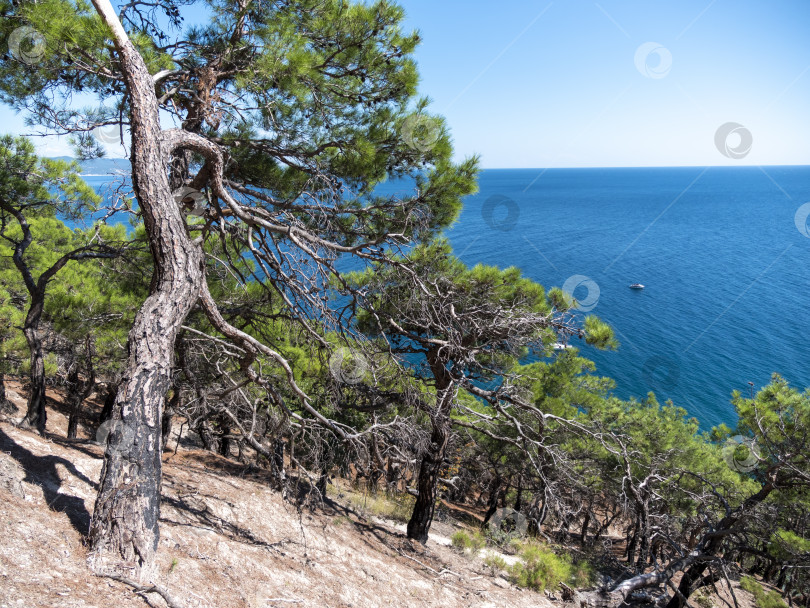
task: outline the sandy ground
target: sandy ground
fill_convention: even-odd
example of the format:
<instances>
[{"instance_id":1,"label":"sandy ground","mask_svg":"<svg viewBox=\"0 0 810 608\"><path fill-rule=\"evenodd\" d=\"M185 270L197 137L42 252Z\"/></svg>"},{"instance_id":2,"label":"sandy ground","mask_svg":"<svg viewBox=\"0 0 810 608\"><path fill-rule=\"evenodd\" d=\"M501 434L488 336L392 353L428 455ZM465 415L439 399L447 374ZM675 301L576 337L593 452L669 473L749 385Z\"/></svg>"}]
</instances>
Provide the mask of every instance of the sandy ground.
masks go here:
<instances>
[{"instance_id":1,"label":"sandy ground","mask_svg":"<svg viewBox=\"0 0 810 608\"><path fill-rule=\"evenodd\" d=\"M435 522L426 547L405 539L404 524L362 515L338 500L313 508L300 508L271 489L264 472L250 473L240 463L200 450L165 452L160 544L156 580L185 608L345 607L349 608L399 606L547 608L567 606L542 594L514 587L501 575L494 575L482 562L493 549L484 549L475 557L453 550L450 537L459 526L458 522ZM0 608L166 606L157 594L138 595L127 585L92 575L87 567L85 539L102 463L102 447L89 440L89 429L80 428L80 441L65 441L66 418L59 410L59 391L50 391L57 409L50 410L46 439L12 424L23 416L25 402L19 383L8 381L8 396L19 410L0 423ZM734 584L739 608L754 608L753 598ZM720 597L711 597L712 606L735 605L727 589L721 585ZM509 564L517 558L501 554Z\"/></svg>"},{"instance_id":2,"label":"sandy ground","mask_svg":"<svg viewBox=\"0 0 810 608\"><path fill-rule=\"evenodd\" d=\"M538 607L554 605L544 595L515 588L501 576L492 576L480 558L461 555L448 545L452 526L437 526L438 533L425 547L407 540L400 526L381 520L366 519L338 503L313 510L299 509L270 488L260 475L245 475L242 465L206 452L180 449L177 454L165 453L161 536L156 581L188 608L296 606L329 607L423 606ZM50 411L47 439L4 421L0 427L0 607L94 607L165 606L155 593L142 598L124 584L93 576L87 568L84 541L102 463L102 448L86 439L70 443L64 439L66 419L59 411ZM9 382L9 394L21 418L23 402L18 384Z\"/></svg>"}]
</instances>

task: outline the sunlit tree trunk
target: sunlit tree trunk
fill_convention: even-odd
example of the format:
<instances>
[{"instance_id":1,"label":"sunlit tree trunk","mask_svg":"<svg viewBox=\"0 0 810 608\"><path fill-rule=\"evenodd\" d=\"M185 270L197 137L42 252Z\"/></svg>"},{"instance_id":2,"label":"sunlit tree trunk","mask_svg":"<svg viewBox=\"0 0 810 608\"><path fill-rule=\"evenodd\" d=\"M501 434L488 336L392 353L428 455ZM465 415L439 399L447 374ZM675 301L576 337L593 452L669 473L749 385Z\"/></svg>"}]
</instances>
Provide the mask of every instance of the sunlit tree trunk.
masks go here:
<instances>
[{"instance_id":1,"label":"sunlit tree trunk","mask_svg":"<svg viewBox=\"0 0 810 608\"><path fill-rule=\"evenodd\" d=\"M136 317L130 334L128 367L114 403L112 417L114 423L108 441L98 494L90 527L91 564L99 572L122 571L142 579L150 577L159 538L158 528L161 478L161 419L166 393L170 389L176 333L199 296L203 279L203 255L200 247L191 242L178 206L174 201L168 178L169 155L163 150L157 101L153 81L142 58L129 40L108 0L93 0L94 6L112 31L129 97L133 188L142 212L154 262L154 271L150 293Z\"/></svg>"}]
</instances>

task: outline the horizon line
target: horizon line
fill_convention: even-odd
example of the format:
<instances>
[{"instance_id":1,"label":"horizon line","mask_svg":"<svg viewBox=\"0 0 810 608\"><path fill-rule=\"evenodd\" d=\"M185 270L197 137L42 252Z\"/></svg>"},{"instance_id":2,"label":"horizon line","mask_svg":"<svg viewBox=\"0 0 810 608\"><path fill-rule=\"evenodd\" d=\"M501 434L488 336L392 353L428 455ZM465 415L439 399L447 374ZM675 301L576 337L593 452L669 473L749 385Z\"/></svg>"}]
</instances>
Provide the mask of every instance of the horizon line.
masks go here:
<instances>
[{"instance_id":1,"label":"horizon line","mask_svg":"<svg viewBox=\"0 0 810 608\"><path fill-rule=\"evenodd\" d=\"M768 167L810 167L810 163L760 163L756 164L738 164L716 165L593 165L571 166L531 167L481 167L481 170L542 170L565 169L643 169L690 168L706 169L715 168L745 168Z\"/></svg>"},{"instance_id":2,"label":"horizon line","mask_svg":"<svg viewBox=\"0 0 810 608\"><path fill-rule=\"evenodd\" d=\"M704 165L700 164L692 165L688 164L674 165L592 165L570 166L540 166L518 167L481 167L480 170L541 170L564 169L643 169L690 168L701 168L705 169L714 168L730 168L783 167L810 167L810 163L759 163L755 164L747 163L742 164ZM91 161L104 160L115 161L122 160L130 162L130 159L125 157L102 157L93 159L85 159L85 161ZM79 159L68 155L61 155L48 158L70 158L79 162L84 162Z\"/></svg>"}]
</instances>

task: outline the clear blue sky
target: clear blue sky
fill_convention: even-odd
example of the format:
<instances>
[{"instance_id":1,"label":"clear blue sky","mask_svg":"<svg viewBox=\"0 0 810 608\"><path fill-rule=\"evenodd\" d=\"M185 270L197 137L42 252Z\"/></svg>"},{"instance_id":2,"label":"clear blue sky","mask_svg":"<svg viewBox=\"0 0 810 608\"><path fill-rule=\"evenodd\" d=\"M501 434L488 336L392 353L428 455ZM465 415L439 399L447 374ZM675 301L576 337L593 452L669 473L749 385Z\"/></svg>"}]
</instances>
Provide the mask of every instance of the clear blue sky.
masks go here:
<instances>
[{"instance_id":1,"label":"clear blue sky","mask_svg":"<svg viewBox=\"0 0 810 608\"><path fill-rule=\"evenodd\" d=\"M421 30L423 41L416 54L422 76L421 91L433 100L433 110L448 117L459 159L473 153L481 154L483 167L531 167L810 164L810 0L542 0L399 0L407 12L407 27ZM714 138L718 128L732 121L750 133L750 151L739 127L722 140L739 158L728 158L719 151ZM8 130L23 131L21 120L0 108L0 119ZM43 153L66 153L65 143L42 144Z\"/></svg>"},{"instance_id":2,"label":"clear blue sky","mask_svg":"<svg viewBox=\"0 0 810 608\"><path fill-rule=\"evenodd\" d=\"M810 0L600 0L548 0L468 1L402 0L410 25L419 28L425 40L417 52L422 78L422 91L434 100L434 108L448 118L459 154L480 153L483 167L611 166L756 164L810 164ZM750 131L753 142L748 156L729 160L716 149L713 135L726 122L738 122ZM656 74L660 59L655 53L647 58L655 79L641 74L635 63L637 49L650 41L669 51L670 67ZM733 148L739 144L738 133L728 141Z\"/></svg>"}]
</instances>

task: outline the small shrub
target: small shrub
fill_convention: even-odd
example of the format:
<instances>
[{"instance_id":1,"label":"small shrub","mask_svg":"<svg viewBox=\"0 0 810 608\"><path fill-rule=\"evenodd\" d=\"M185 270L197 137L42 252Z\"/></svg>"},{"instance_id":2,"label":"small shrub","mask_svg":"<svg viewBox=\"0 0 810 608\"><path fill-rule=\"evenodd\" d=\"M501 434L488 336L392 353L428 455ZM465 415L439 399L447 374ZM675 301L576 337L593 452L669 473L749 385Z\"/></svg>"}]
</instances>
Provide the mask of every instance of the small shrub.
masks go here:
<instances>
[{"instance_id":1,"label":"small shrub","mask_svg":"<svg viewBox=\"0 0 810 608\"><path fill-rule=\"evenodd\" d=\"M516 585L538 591L557 587L560 583L569 581L573 575L572 566L569 560L556 554L550 550L536 544L525 544L520 553L520 561L511 566L509 570L511 578Z\"/></svg>"},{"instance_id":2,"label":"small shrub","mask_svg":"<svg viewBox=\"0 0 810 608\"><path fill-rule=\"evenodd\" d=\"M754 597L758 608L788 608L777 591L767 591L754 579L746 576L741 579L740 586L745 590L751 593Z\"/></svg>"},{"instance_id":3,"label":"small shrub","mask_svg":"<svg viewBox=\"0 0 810 608\"><path fill-rule=\"evenodd\" d=\"M480 552L487 544L487 539L481 532L477 531L471 535L471 550L475 553Z\"/></svg>"},{"instance_id":4,"label":"small shrub","mask_svg":"<svg viewBox=\"0 0 810 608\"><path fill-rule=\"evenodd\" d=\"M583 589L591 587L594 585L598 577L596 572L592 565L589 561L583 559L574 563L571 568L571 574L569 578L569 584L575 589Z\"/></svg>"},{"instance_id":5,"label":"small shrub","mask_svg":"<svg viewBox=\"0 0 810 608\"><path fill-rule=\"evenodd\" d=\"M478 553L486 544L486 540L478 531L470 534L462 530L457 530L450 538L452 546L463 551L468 551L472 553Z\"/></svg>"},{"instance_id":6,"label":"small shrub","mask_svg":"<svg viewBox=\"0 0 810 608\"><path fill-rule=\"evenodd\" d=\"M741 588L755 596L763 591L761 587L753 578L747 576L741 577L740 584Z\"/></svg>"},{"instance_id":7,"label":"small shrub","mask_svg":"<svg viewBox=\"0 0 810 608\"><path fill-rule=\"evenodd\" d=\"M490 570L490 571L493 576L499 572L503 571L507 569L507 564L505 560L500 555L490 554L485 558L484 563Z\"/></svg>"},{"instance_id":8,"label":"small shrub","mask_svg":"<svg viewBox=\"0 0 810 608\"><path fill-rule=\"evenodd\" d=\"M466 549L470 545L471 540L468 534L462 530L457 530L451 537L451 543L453 547L462 550Z\"/></svg>"},{"instance_id":9,"label":"small shrub","mask_svg":"<svg viewBox=\"0 0 810 608\"><path fill-rule=\"evenodd\" d=\"M714 602L711 596L710 592L707 591L706 588L701 588L693 595L693 599L696 604L702 608L713 608Z\"/></svg>"}]
</instances>

